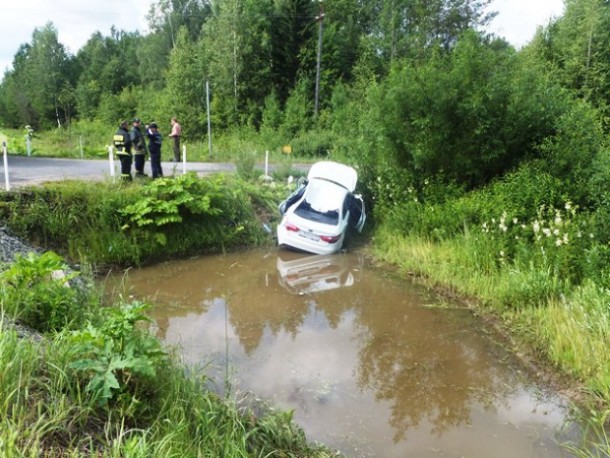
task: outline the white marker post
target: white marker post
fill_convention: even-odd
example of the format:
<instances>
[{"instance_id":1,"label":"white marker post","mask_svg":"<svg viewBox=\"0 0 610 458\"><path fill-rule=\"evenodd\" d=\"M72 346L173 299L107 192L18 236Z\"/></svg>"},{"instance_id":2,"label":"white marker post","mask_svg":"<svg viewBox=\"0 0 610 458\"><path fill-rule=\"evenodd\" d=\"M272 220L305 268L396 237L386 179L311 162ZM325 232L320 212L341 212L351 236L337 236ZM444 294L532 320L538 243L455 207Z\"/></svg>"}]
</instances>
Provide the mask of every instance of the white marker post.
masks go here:
<instances>
[{"instance_id":1,"label":"white marker post","mask_svg":"<svg viewBox=\"0 0 610 458\"><path fill-rule=\"evenodd\" d=\"M184 144L182 147L182 154L183 170L183 174L186 174L186 147Z\"/></svg>"},{"instance_id":2,"label":"white marker post","mask_svg":"<svg viewBox=\"0 0 610 458\"><path fill-rule=\"evenodd\" d=\"M3 143L3 161L4 167L5 181L5 185L6 191L10 191L9 173L8 168L8 161L7 146L5 140Z\"/></svg>"},{"instance_id":3,"label":"white marker post","mask_svg":"<svg viewBox=\"0 0 610 458\"><path fill-rule=\"evenodd\" d=\"M114 167L113 148L112 146L108 146L109 163L110 171L110 175L113 179L114 182L115 172Z\"/></svg>"},{"instance_id":4,"label":"white marker post","mask_svg":"<svg viewBox=\"0 0 610 458\"><path fill-rule=\"evenodd\" d=\"M267 150L265 154L265 177L267 177L269 176L268 171L268 167L269 151Z\"/></svg>"}]
</instances>

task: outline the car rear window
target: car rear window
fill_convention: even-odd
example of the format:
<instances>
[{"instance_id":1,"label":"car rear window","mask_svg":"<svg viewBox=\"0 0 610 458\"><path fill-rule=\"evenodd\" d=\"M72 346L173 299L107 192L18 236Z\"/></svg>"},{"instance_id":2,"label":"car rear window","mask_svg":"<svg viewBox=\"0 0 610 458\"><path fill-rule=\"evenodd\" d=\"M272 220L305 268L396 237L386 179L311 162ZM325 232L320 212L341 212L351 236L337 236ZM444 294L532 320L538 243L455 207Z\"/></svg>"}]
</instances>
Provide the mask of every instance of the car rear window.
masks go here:
<instances>
[{"instance_id":1,"label":"car rear window","mask_svg":"<svg viewBox=\"0 0 610 458\"><path fill-rule=\"evenodd\" d=\"M308 184L305 197L295 210L295 214L303 218L329 225L335 225L339 224L340 212L344 202L346 193L345 189L332 183L322 180L314 179Z\"/></svg>"}]
</instances>

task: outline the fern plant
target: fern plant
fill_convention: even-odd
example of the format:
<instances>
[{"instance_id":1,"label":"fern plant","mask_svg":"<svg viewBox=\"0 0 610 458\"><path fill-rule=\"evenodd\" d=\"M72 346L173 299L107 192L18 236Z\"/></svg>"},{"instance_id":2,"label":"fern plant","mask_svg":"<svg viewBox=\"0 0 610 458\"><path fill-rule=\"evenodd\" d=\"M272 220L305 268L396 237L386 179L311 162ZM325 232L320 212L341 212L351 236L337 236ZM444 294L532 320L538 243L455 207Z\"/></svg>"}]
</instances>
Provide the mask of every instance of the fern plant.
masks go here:
<instances>
[{"instance_id":1,"label":"fern plant","mask_svg":"<svg viewBox=\"0 0 610 458\"><path fill-rule=\"evenodd\" d=\"M163 178L151 181L148 185L144 186L142 198L136 202L119 211L128 221L122 228L127 229L133 226L141 227L150 225L159 226L182 222L186 215L203 215L216 216L222 213L221 207L215 205L214 200L222 196L222 187L224 179L220 176L204 180L199 178L193 172L174 178Z\"/></svg>"}]
</instances>

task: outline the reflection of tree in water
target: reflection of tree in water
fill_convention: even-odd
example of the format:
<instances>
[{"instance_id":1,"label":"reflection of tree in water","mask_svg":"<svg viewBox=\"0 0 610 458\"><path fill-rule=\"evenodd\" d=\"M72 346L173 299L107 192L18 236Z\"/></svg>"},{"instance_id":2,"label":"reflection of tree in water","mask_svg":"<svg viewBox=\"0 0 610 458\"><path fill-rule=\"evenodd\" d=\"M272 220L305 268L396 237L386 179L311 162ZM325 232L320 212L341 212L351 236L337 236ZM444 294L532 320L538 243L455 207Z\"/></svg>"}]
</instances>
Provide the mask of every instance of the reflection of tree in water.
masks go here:
<instances>
[{"instance_id":1,"label":"reflection of tree in water","mask_svg":"<svg viewBox=\"0 0 610 458\"><path fill-rule=\"evenodd\" d=\"M358 371L358 384L363 389L373 389L377 400L391 402L391 417L389 422L395 430L395 442L404 439L407 430L426 420L433 426L433 432L439 435L450 428L470 421L472 403L477 402L489 407L500 389L497 385L498 376L495 364L491 364L486 346L490 344L475 331L472 318L463 310L429 309L421 306L422 297L402 287L393 288L390 281L377 288L377 283L364 281L352 297L352 301L319 301L318 305L327 316L337 316L352 308L357 311L357 319L362 347L359 352Z\"/></svg>"},{"instance_id":2,"label":"reflection of tree in water","mask_svg":"<svg viewBox=\"0 0 610 458\"><path fill-rule=\"evenodd\" d=\"M391 403L391 415L389 422L395 430L395 441L403 440L408 429L428 420L435 433L440 435L450 427L466 423L470 420L472 404L476 402L488 407L510 387L498 387L497 365L490 363L489 342L482 339L471 318L464 310L429 309L422 306L422 293L402 282L380 281L378 275L360 275L353 286L300 296L290 295L279 283L274 258L263 259L252 256L245 259L227 256L212 264L183 269L171 275L155 275L148 271L150 285L139 292L153 296L157 290L163 293L168 309L154 312L160 331L166 329L171 317L205 313L214 305L227 306L228 320L246 353L251 354L260 344L266 332L276 335L285 332L295 338L313 307L325 315L331 328L336 329L346 313L355 314L361 345L357 369L358 384L363 390L372 389L377 399Z\"/></svg>"},{"instance_id":3,"label":"reflection of tree in water","mask_svg":"<svg viewBox=\"0 0 610 458\"><path fill-rule=\"evenodd\" d=\"M308 301L304 298L299 300L286 300L285 296L274 294L267 294L263 291L257 290L249 290L249 295L234 289L227 300L227 305L229 312L229 320L245 351L249 356L258 346L267 328L274 335L285 332L295 338L300 328L309 313Z\"/></svg>"}]
</instances>

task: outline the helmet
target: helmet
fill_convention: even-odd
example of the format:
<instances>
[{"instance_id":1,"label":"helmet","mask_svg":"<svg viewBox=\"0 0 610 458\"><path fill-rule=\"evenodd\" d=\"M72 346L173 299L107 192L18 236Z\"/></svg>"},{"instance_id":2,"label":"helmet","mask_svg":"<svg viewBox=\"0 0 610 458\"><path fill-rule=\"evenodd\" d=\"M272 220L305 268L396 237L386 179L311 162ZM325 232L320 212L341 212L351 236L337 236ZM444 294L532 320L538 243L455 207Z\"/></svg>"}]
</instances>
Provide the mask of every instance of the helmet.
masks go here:
<instances>
[{"instance_id":1,"label":"helmet","mask_svg":"<svg viewBox=\"0 0 610 458\"><path fill-rule=\"evenodd\" d=\"M129 124L127 120L122 120L119 125L119 127L124 127L129 125L127 124Z\"/></svg>"},{"instance_id":2,"label":"helmet","mask_svg":"<svg viewBox=\"0 0 610 458\"><path fill-rule=\"evenodd\" d=\"M132 122L135 123L139 123L141 122L140 118L137 118L137 117L133 119Z\"/></svg>"},{"instance_id":3,"label":"helmet","mask_svg":"<svg viewBox=\"0 0 610 458\"><path fill-rule=\"evenodd\" d=\"M158 128L157 124L155 122L151 122L149 125L150 128Z\"/></svg>"}]
</instances>

